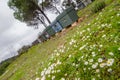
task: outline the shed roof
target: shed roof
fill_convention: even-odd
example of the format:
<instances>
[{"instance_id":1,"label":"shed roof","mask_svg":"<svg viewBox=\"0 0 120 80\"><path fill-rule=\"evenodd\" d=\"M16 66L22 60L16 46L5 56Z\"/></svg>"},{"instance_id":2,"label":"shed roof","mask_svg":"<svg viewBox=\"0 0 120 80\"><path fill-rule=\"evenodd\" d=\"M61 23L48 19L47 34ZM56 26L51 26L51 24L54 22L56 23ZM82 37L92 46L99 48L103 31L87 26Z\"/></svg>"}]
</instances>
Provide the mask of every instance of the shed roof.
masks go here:
<instances>
[{"instance_id":1,"label":"shed roof","mask_svg":"<svg viewBox=\"0 0 120 80\"><path fill-rule=\"evenodd\" d=\"M57 16L56 20L58 20L62 18L63 17L72 10L75 8L72 6L71 6L65 10L58 16Z\"/></svg>"}]
</instances>

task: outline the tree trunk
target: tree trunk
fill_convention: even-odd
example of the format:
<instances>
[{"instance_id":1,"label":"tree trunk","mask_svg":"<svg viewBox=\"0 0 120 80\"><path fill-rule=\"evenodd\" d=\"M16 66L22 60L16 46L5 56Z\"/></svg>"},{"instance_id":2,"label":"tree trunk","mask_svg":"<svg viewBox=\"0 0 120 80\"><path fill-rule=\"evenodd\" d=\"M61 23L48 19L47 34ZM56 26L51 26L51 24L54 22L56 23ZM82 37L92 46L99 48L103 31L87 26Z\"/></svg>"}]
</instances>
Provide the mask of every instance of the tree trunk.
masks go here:
<instances>
[{"instance_id":1,"label":"tree trunk","mask_svg":"<svg viewBox=\"0 0 120 80\"><path fill-rule=\"evenodd\" d=\"M44 26L46 29L47 26L45 22L38 17L38 21L39 19L40 21Z\"/></svg>"},{"instance_id":2,"label":"tree trunk","mask_svg":"<svg viewBox=\"0 0 120 80\"><path fill-rule=\"evenodd\" d=\"M44 12L39 8L41 7L38 8L39 10L44 16L47 20L50 25L51 23L51 22Z\"/></svg>"},{"instance_id":3,"label":"tree trunk","mask_svg":"<svg viewBox=\"0 0 120 80\"><path fill-rule=\"evenodd\" d=\"M32 0L31 1L37 8L43 15L47 20L50 25L51 23L51 22L44 12L42 9L41 11L41 9L38 5L37 3L36 3Z\"/></svg>"},{"instance_id":4,"label":"tree trunk","mask_svg":"<svg viewBox=\"0 0 120 80\"><path fill-rule=\"evenodd\" d=\"M59 14L60 14L60 12L57 8L56 6L53 6Z\"/></svg>"}]
</instances>

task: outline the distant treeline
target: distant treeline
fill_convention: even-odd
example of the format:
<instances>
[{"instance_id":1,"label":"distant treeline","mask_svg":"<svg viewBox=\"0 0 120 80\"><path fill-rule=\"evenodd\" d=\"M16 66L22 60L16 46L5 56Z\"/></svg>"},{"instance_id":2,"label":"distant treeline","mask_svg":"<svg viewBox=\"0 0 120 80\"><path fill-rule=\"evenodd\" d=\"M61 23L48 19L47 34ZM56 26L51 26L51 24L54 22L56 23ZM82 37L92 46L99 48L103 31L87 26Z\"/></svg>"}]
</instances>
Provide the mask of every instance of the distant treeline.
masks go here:
<instances>
[{"instance_id":1,"label":"distant treeline","mask_svg":"<svg viewBox=\"0 0 120 80\"><path fill-rule=\"evenodd\" d=\"M23 46L22 48L18 50L18 55L7 59L1 62L0 65L0 77L3 73L4 75L4 73L9 65L13 62L20 56L24 53L28 52L29 48L31 48L31 46L27 45L28 46Z\"/></svg>"},{"instance_id":2,"label":"distant treeline","mask_svg":"<svg viewBox=\"0 0 120 80\"><path fill-rule=\"evenodd\" d=\"M15 60L17 56L15 56L13 57L8 59L0 63L0 76L4 73L9 65Z\"/></svg>"}]
</instances>

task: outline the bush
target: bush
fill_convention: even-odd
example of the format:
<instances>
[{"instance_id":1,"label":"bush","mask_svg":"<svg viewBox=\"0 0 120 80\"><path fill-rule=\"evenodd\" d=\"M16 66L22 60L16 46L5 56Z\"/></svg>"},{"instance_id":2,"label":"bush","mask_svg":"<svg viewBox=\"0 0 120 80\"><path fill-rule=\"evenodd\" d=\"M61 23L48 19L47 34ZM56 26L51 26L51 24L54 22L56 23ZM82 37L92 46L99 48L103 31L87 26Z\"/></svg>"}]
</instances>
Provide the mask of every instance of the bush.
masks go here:
<instances>
[{"instance_id":1,"label":"bush","mask_svg":"<svg viewBox=\"0 0 120 80\"><path fill-rule=\"evenodd\" d=\"M9 65L15 60L16 60L17 56L13 56L15 57L12 57L0 63L0 77L3 73L4 75L4 73Z\"/></svg>"},{"instance_id":2,"label":"bush","mask_svg":"<svg viewBox=\"0 0 120 80\"><path fill-rule=\"evenodd\" d=\"M104 8L106 4L105 5L105 1L100 1L96 2L93 6L91 10L93 13L96 13Z\"/></svg>"}]
</instances>

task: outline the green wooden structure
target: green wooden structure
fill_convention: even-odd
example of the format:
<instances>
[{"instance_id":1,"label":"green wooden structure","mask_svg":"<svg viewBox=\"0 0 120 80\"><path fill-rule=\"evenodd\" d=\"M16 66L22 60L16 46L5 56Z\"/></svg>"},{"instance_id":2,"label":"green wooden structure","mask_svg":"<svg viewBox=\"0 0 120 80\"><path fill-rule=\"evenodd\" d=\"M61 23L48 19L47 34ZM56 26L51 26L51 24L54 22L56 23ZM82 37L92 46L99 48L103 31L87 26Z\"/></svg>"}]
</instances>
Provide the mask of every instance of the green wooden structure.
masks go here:
<instances>
[{"instance_id":1,"label":"green wooden structure","mask_svg":"<svg viewBox=\"0 0 120 80\"><path fill-rule=\"evenodd\" d=\"M61 25L63 28L70 26L71 24L78 20L79 16L78 18L77 12L72 6L68 8L61 13L56 19Z\"/></svg>"},{"instance_id":2,"label":"green wooden structure","mask_svg":"<svg viewBox=\"0 0 120 80\"><path fill-rule=\"evenodd\" d=\"M53 30L52 26L48 26L45 30L50 36L54 36L56 33L54 29Z\"/></svg>"}]
</instances>

